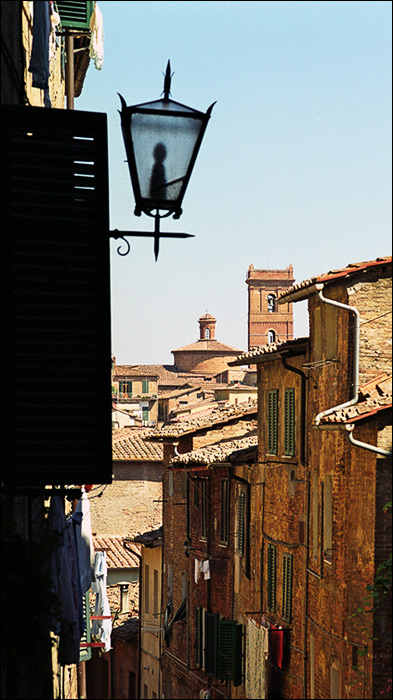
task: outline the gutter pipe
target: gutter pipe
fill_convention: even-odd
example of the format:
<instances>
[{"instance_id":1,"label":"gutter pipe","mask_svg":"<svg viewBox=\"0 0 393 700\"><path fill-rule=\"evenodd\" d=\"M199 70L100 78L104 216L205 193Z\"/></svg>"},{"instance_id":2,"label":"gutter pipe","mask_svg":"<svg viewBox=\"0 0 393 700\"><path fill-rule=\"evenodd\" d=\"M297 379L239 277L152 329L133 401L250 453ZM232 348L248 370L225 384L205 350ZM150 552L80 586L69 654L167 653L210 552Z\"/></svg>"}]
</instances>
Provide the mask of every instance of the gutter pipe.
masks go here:
<instances>
[{"instance_id":1,"label":"gutter pipe","mask_svg":"<svg viewBox=\"0 0 393 700\"><path fill-rule=\"evenodd\" d=\"M353 397L348 401L319 413L314 420L314 425L320 428L320 422L322 418L336 411L353 405L357 403L359 399L359 357L360 335L360 314L356 307L351 306L325 297L323 295L324 284L320 283L315 285L318 296L322 302L347 310L355 315L354 344L353 371ZM353 435L355 424L346 424L345 427L347 431L349 442L355 446L364 448L386 457L391 456L392 452L387 451L374 445L356 440Z\"/></svg>"},{"instance_id":2,"label":"gutter pipe","mask_svg":"<svg viewBox=\"0 0 393 700\"><path fill-rule=\"evenodd\" d=\"M328 298L324 297L322 292L324 288L324 284L316 284L315 286L319 297L322 302L347 310L355 315L354 344L353 369L353 396L350 400L321 412L314 418L314 425L319 426L321 419L326 416L336 411L353 405L357 403L359 398L359 355L360 333L360 315L358 310L354 307Z\"/></svg>"}]
</instances>

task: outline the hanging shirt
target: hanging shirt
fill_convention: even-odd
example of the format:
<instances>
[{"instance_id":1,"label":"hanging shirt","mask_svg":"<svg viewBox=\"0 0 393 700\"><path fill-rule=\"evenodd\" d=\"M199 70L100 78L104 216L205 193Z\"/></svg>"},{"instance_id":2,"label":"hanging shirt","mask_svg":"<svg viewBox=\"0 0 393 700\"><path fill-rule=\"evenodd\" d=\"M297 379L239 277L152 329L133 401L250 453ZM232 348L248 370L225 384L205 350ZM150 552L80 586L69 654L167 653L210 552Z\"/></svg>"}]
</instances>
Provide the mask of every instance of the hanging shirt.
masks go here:
<instances>
[{"instance_id":1,"label":"hanging shirt","mask_svg":"<svg viewBox=\"0 0 393 700\"><path fill-rule=\"evenodd\" d=\"M83 488L81 498L78 503L73 515L73 520L80 523L80 527L76 527L75 531L76 537L77 552L79 564L81 588L82 595L86 593L90 588L95 577L94 570L94 550L93 546L91 525L90 502Z\"/></svg>"},{"instance_id":2,"label":"hanging shirt","mask_svg":"<svg viewBox=\"0 0 393 700\"><path fill-rule=\"evenodd\" d=\"M89 51L89 56L94 60L95 68L101 70L103 65L104 53L104 30L102 14L96 2L94 11L93 13L90 22L91 37Z\"/></svg>"},{"instance_id":3,"label":"hanging shirt","mask_svg":"<svg viewBox=\"0 0 393 700\"><path fill-rule=\"evenodd\" d=\"M33 36L32 49L29 70L32 74L32 86L44 90L44 103L46 107L51 107L48 88L49 72L49 38L51 29L50 24L50 2L39 1L33 3Z\"/></svg>"},{"instance_id":4,"label":"hanging shirt","mask_svg":"<svg viewBox=\"0 0 393 700\"><path fill-rule=\"evenodd\" d=\"M269 639L270 651L271 655L270 657L272 662L276 664L280 669L282 668L284 648L284 630L272 624L270 630Z\"/></svg>"},{"instance_id":5,"label":"hanging shirt","mask_svg":"<svg viewBox=\"0 0 393 700\"><path fill-rule=\"evenodd\" d=\"M97 552L95 556L95 581L92 585L92 592L96 594L95 616L111 616L110 606L107 595L107 573L106 552ZM93 634L98 636L101 642L105 643L104 651L107 652L112 648L111 643L112 619L107 619L103 620L94 620L91 630Z\"/></svg>"}]
</instances>

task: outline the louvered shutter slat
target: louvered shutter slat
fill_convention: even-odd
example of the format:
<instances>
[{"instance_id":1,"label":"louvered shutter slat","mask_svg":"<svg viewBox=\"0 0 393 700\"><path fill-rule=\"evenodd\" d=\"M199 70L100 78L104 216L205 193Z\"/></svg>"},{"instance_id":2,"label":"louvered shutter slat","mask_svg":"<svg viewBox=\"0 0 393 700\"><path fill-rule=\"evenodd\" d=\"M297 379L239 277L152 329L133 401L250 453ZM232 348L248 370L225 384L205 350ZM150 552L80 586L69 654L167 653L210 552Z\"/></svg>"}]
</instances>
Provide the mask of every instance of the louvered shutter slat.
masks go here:
<instances>
[{"instance_id":1,"label":"louvered shutter slat","mask_svg":"<svg viewBox=\"0 0 393 700\"><path fill-rule=\"evenodd\" d=\"M219 616L218 614L206 612L205 615L205 648L204 652L205 660L205 675L212 677L217 677L217 666L218 660L217 656L218 642L218 626Z\"/></svg>"}]
</instances>

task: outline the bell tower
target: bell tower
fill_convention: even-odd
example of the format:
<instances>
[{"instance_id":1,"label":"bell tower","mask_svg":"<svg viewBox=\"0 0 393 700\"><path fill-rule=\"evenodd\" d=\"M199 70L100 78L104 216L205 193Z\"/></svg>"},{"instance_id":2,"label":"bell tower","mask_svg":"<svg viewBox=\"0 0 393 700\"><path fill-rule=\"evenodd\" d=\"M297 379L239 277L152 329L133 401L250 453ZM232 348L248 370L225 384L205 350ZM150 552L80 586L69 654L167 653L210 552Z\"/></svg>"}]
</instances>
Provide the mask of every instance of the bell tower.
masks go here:
<instances>
[{"instance_id":1,"label":"bell tower","mask_svg":"<svg viewBox=\"0 0 393 700\"><path fill-rule=\"evenodd\" d=\"M200 336L199 340L215 340L215 333L216 319L211 315L207 313L198 319L200 328Z\"/></svg>"},{"instance_id":2,"label":"bell tower","mask_svg":"<svg viewBox=\"0 0 393 700\"><path fill-rule=\"evenodd\" d=\"M254 269L252 263L249 267L246 282L248 286L248 350L274 342L279 342L293 339L293 319L292 302L278 305L277 300L280 295L294 284L293 269L292 263L286 269L280 270Z\"/></svg>"}]
</instances>

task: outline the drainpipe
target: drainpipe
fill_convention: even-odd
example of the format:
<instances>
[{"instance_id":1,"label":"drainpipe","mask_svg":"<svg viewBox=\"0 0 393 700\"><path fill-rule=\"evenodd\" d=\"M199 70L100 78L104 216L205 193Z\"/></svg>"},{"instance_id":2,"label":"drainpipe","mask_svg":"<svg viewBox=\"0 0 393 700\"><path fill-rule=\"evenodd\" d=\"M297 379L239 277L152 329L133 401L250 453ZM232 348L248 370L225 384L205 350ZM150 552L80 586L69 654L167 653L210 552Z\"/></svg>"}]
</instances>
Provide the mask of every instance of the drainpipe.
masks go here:
<instances>
[{"instance_id":1,"label":"drainpipe","mask_svg":"<svg viewBox=\"0 0 393 700\"><path fill-rule=\"evenodd\" d=\"M324 297L322 292L324 287L323 283L315 285L319 297L322 302L351 311L355 316L354 346L353 369L353 398L344 403L321 412L315 417L314 424L319 427L321 419L337 410L341 410L357 403L359 398L359 356L360 334L360 316L359 311L355 307ZM353 445L364 448L386 457L391 456L392 452L387 451L370 444L356 440L353 435L354 424L346 424L346 429L348 432L348 439Z\"/></svg>"},{"instance_id":2,"label":"drainpipe","mask_svg":"<svg viewBox=\"0 0 393 700\"><path fill-rule=\"evenodd\" d=\"M392 455L392 452L385 450L374 445L362 442L354 438L353 433L355 426L354 424L346 424L345 427L347 431L349 441L354 445L374 452L385 457L388 457Z\"/></svg>"},{"instance_id":3,"label":"drainpipe","mask_svg":"<svg viewBox=\"0 0 393 700\"><path fill-rule=\"evenodd\" d=\"M322 302L347 310L355 315L354 345L353 368L353 398L341 404L321 412L314 418L314 425L319 426L321 419L326 416L336 411L353 405L357 403L359 398L359 352L360 330L360 314L356 308L346 304L324 297L322 293L324 286L323 284L316 284L316 289L318 293L318 296Z\"/></svg>"}]
</instances>

